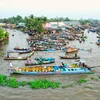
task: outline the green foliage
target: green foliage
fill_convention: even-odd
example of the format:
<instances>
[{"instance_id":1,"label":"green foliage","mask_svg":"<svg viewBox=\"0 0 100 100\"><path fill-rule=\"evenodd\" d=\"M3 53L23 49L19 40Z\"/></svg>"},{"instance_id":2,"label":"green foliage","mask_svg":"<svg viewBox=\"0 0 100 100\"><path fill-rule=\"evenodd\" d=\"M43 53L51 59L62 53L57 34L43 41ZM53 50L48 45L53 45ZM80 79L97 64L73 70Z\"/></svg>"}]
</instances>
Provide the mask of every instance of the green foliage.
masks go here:
<instances>
[{"instance_id":1,"label":"green foliage","mask_svg":"<svg viewBox=\"0 0 100 100\"><path fill-rule=\"evenodd\" d=\"M39 33L43 32L43 30L42 23L47 21L47 20L44 16L44 19L37 17L36 18L31 16L32 17L25 17L25 24L26 22L25 27L29 30L31 30L29 29L34 30Z\"/></svg>"},{"instance_id":2,"label":"green foliage","mask_svg":"<svg viewBox=\"0 0 100 100\"><path fill-rule=\"evenodd\" d=\"M59 84L61 83L57 82L51 82L47 80L34 80L36 81L28 82L28 83L31 89L32 88L37 89L44 88L42 89L50 88L50 87L54 89L55 88L59 87Z\"/></svg>"},{"instance_id":3,"label":"green foliage","mask_svg":"<svg viewBox=\"0 0 100 100\"><path fill-rule=\"evenodd\" d=\"M1 57L4 57L5 53L4 52L0 54Z\"/></svg>"},{"instance_id":4,"label":"green foliage","mask_svg":"<svg viewBox=\"0 0 100 100\"><path fill-rule=\"evenodd\" d=\"M74 84L70 84L62 86L62 88L66 88L74 86Z\"/></svg>"},{"instance_id":5,"label":"green foliage","mask_svg":"<svg viewBox=\"0 0 100 100\"><path fill-rule=\"evenodd\" d=\"M92 77L91 76L91 80L93 80L98 81L99 79L99 75L98 78Z\"/></svg>"},{"instance_id":6,"label":"green foliage","mask_svg":"<svg viewBox=\"0 0 100 100\"><path fill-rule=\"evenodd\" d=\"M2 75L0 75L0 81L1 81L7 78L6 76Z\"/></svg>"},{"instance_id":7,"label":"green foliage","mask_svg":"<svg viewBox=\"0 0 100 100\"><path fill-rule=\"evenodd\" d=\"M20 86L20 82L19 82L13 77L10 78L6 80L7 84L8 87L17 88Z\"/></svg>"},{"instance_id":8,"label":"green foliage","mask_svg":"<svg viewBox=\"0 0 100 100\"><path fill-rule=\"evenodd\" d=\"M59 82L53 82L45 79L43 80L37 80L31 81L25 82L27 81L21 81L21 82L17 80L13 77L7 77L3 75L0 75L0 85L3 86L7 86L13 88L19 88L17 87L22 86L29 85L30 88L35 89L42 89L40 88L44 89L51 88L53 89L58 88L61 83ZM77 83L69 84L61 86L62 88L66 88L71 87L78 83L80 86L80 84L85 83L88 81L85 79L79 79L77 82ZM99 76L96 78L92 77L93 80L99 80L100 78L100 76ZM94 89L92 87L88 86L84 86L84 88Z\"/></svg>"},{"instance_id":9,"label":"green foliage","mask_svg":"<svg viewBox=\"0 0 100 100\"><path fill-rule=\"evenodd\" d=\"M95 78L93 77L90 78L93 80L95 80Z\"/></svg>"},{"instance_id":10,"label":"green foliage","mask_svg":"<svg viewBox=\"0 0 100 100\"><path fill-rule=\"evenodd\" d=\"M83 25L87 24L88 23L92 23L88 20L81 20L83 19L79 20L79 22Z\"/></svg>"},{"instance_id":11,"label":"green foliage","mask_svg":"<svg viewBox=\"0 0 100 100\"><path fill-rule=\"evenodd\" d=\"M88 81L85 79L80 79L76 82L79 84L86 83Z\"/></svg>"},{"instance_id":12,"label":"green foliage","mask_svg":"<svg viewBox=\"0 0 100 100\"><path fill-rule=\"evenodd\" d=\"M2 19L0 19L1 24L2 23L5 23L16 24L16 25L21 22L24 22L24 19L19 15L18 14L15 18L14 16L7 19L6 18Z\"/></svg>"},{"instance_id":13,"label":"green foliage","mask_svg":"<svg viewBox=\"0 0 100 100\"><path fill-rule=\"evenodd\" d=\"M0 39L4 38L5 34L4 35L4 31L1 27L0 30Z\"/></svg>"},{"instance_id":14,"label":"green foliage","mask_svg":"<svg viewBox=\"0 0 100 100\"><path fill-rule=\"evenodd\" d=\"M37 89L44 88L42 89L50 88L54 88L52 89L57 88L58 88L60 84L59 82L51 82L45 79L46 80L36 80L27 82L25 81L20 82L15 79L14 77L8 78L6 76L2 75L0 75L0 85L5 86L11 87L14 88L19 88L17 87L22 86L28 85L31 87L29 88Z\"/></svg>"},{"instance_id":15,"label":"green foliage","mask_svg":"<svg viewBox=\"0 0 100 100\"><path fill-rule=\"evenodd\" d=\"M100 76L97 77L100 79Z\"/></svg>"},{"instance_id":16,"label":"green foliage","mask_svg":"<svg viewBox=\"0 0 100 100\"><path fill-rule=\"evenodd\" d=\"M21 83L20 81L20 86L24 86L28 83L26 81L22 81Z\"/></svg>"},{"instance_id":17,"label":"green foliage","mask_svg":"<svg viewBox=\"0 0 100 100\"><path fill-rule=\"evenodd\" d=\"M52 21L56 22L61 21L70 21L70 20L67 16L66 18L62 17L55 17L57 18L52 18L48 20L51 21L52 23Z\"/></svg>"},{"instance_id":18,"label":"green foliage","mask_svg":"<svg viewBox=\"0 0 100 100\"><path fill-rule=\"evenodd\" d=\"M93 89L92 87L88 86L84 86L84 88Z\"/></svg>"},{"instance_id":19,"label":"green foliage","mask_svg":"<svg viewBox=\"0 0 100 100\"><path fill-rule=\"evenodd\" d=\"M0 29L0 37L1 41L5 42L5 41L9 34L7 33L9 32L4 31L1 27Z\"/></svg>"}]
</instances>

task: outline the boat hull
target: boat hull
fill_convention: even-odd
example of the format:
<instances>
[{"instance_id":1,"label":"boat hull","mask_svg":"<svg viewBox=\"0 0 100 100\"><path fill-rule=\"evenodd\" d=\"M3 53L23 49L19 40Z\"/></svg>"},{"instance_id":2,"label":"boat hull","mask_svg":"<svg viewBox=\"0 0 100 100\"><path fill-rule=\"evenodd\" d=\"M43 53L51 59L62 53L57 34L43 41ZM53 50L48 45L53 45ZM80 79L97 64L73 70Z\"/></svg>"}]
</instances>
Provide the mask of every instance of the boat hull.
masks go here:
<instances>
[{"instance_id":1,"label":"boat hull","mask_svg":"<svg viewBox=\"0 0 100 100\"><path fill-rule=\"evenodd\" d=\"M68 57L60 56L61 59L80 59L80 57Z\"/></svg>"},{"instance_id":2,"label":"boat hull","mask_svg":"<svg viewBox=\"0 0 100 100\"><path fill-rule=\"evenodd\" d=\"M10 74L16 74L29 75L57 75L62 74L60 75L67 74L94 74L94 72L74 72L66 73L54 72L55 73L51 72L52 73L44 72L46 73L40 72L37 73L33 72L22 72L24 73L20 72L14 72Z\"/></svg>"}]
</instances>

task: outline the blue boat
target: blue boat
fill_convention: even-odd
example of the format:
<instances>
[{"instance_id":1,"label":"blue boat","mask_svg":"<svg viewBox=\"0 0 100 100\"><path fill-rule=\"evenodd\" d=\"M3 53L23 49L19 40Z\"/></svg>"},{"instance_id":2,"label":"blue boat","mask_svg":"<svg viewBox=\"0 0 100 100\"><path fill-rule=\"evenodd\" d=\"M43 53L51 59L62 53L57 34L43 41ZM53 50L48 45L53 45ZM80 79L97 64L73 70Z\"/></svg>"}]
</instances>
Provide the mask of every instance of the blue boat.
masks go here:
<instances>
[{"instance_id":1,"label":"blue boat","mask_svg":"<svg viewBox=\"0 0 100 100\"><path fill-rule=\"evenodd\" d=\"M70 67L70 65L62 66L41 66L43 65L39 66L27 67L18 67L20 68L16 67L12 69L10 67L9 70L8 70L10 74L20 74L33 75L31 74L36 75L49 75L64 74L93 74L94 72L93 73L93 68L87 67L88 68L78 67Z\"/></svg>"},{"instance_id":2,"label":"blue boat","mask_svg":"<svg viewBox=\"0 0 100 100\"><path fill-rule=\"evenodd\" d=\"M53 61L56 59L52 58L46 58L38 57L34 59L37 60L42 61L40 60L45 61L50 60L50 61L54 60Z\"/></svg>"}]
</instances>

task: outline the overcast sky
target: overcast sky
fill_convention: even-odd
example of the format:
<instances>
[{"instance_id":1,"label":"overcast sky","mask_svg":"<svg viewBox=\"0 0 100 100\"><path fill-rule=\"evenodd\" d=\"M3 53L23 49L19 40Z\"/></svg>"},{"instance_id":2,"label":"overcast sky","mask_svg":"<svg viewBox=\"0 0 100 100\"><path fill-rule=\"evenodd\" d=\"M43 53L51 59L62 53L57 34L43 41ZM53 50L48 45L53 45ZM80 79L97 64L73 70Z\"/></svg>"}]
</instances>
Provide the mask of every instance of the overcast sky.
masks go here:
<instances>
[{"instance_id":1,"label":"overcast sky","mask_svg":"<svg viewBox=\"0 0 100 100\"><path fill-rule=\"evenodd\" d=\"M53 17L68 17L72 19L77 19L84 18L82 19L86 18L85 19L91 18L96 19L100 19L100 0L0 0L0 18L6 18L18 15L20 15L24 17L25 16L29 16L30 14L34 14L36 16L42 16L42 15L50 18Z\"/></svg>"}]
</instances>

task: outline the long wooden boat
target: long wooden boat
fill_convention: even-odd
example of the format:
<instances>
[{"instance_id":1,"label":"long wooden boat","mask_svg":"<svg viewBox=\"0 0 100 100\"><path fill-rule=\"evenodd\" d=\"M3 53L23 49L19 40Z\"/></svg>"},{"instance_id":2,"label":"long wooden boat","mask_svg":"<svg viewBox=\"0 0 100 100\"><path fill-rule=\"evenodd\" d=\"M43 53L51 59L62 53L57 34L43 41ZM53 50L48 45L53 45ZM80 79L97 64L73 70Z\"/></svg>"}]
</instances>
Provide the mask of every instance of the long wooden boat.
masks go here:
<instances>
[{"instance_id":1,"label":"long wooden boat","mask_svg":"<svg viewBox=\"0 0 100 100\"><path fill-rule=\"evenodd\" d=\"M10 58L4 57L4 60L27 60L28 57L8 57Z\"/></svg>"},{"instance_id":2,"label":"long wooden boat","mask_svg":"<svg viewBox=\"0 0 100 100\"><path fill-rule=\"evenodd\" d=\"M20 68L16 67L11 69L10 67L8 70L10 74L23 74L32 75L30 74L37 75L48 75L63 74L93 74L94 72L93 73L93 68L84 68L80 67L72 68L68 67L64 66L66 67L56 66L35 66L31 67L18 67Z\"/></svg>"},{"instance_id":3,"label":"long wooden boat","mask_svg":"<svg viewBox=\"0 0 100 100\"><path fill-rule=\"evenodd\" d=\"M21 56L17 57L8 57L10 58L4 57L4 60L27 60L27 58L31 57L34 53L34 51L30 53L25 57L19 57Z\"/></svg>"},{"instance_id":4,"label":"long wooden boat","mask_svg":"<svg viewBox=\"0 0 100 100\"><path fill-rule=\"evenodd\" d=\"M23 50L21 51L25 50L29 50L31 48L16 48L15 46L14 50Z\"/></svg>"},{"instance_id":5,"label":"long wooden boat","mask_svg":"<svg viewBox=\"0 0 100 100\"><path fill-rule=\"evenodd\" d=\"M29 53L33 51L29 50L9 50L8 53L18 53L22 54L25 53Z\"/></svg>"},{"instance_id":6,"label":"long wooden boat","mask_svg":"<svg viewBox=\"0 0 100 100\"><path fill-rule=\"evenodd\" d=\"M70 57L64 56L60 56L61 59L80 59L80 57Z\"/></svg>"},{"instance_id":7,"label":"long wooden boat","mask_svg":"<svg viewBox=\"0 0 100 100\"><path fill-rule=\"evenodd\" d=\"M25 65L28 66L36 65L49 64L56 62L53 60L49 61L51 60L46 60L48 61L36 62L30 62L32 63L28 62L30 63L25 62Z\"/></svg>"}]
</instances>

